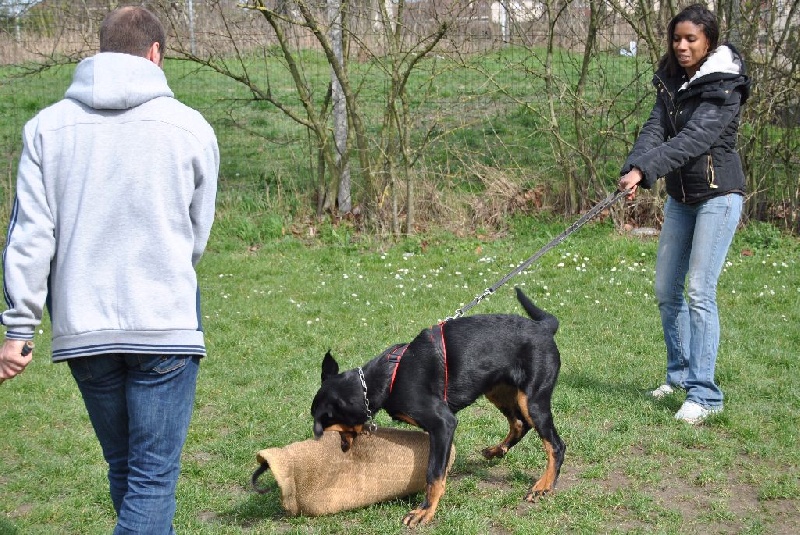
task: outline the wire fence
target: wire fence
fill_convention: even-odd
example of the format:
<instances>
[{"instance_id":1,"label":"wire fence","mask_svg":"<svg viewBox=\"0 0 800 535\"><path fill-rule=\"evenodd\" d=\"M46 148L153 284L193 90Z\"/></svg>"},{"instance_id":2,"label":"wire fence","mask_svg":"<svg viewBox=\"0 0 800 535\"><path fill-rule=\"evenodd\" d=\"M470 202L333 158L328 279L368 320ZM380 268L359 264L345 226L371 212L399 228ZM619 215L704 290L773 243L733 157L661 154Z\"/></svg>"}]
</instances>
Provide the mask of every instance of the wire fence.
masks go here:
<instances>
[{"instance_id":1,"label":"wire fence","mask_svg":"<svg viewBox=\"0 0 800 535\"><path fill-rule=\"evenodd\" d=\"M454 175L477 177L487 194L502 187L496 176L559 177L514 190L507 197L570 212L581 211L616 183L615 176L653 102L652 67L665 49L665 25L680 3L527 1L387 0L295 2L250 0L247 4L226 0L147 2L168 27L169 54L166 69L178 97L203 111L217 130L223 154L222 187L252 188L252 195L262 195L271 175L306 176L305 186L312 191L320 210L334 205L326 188L341 190L343 163L329 138L335 102L330 99L333 50L327 48L335 28L343 35L342 76L350 83L349 123L363 119L367 142L359 146L357 130L348 140L354 194L376 211L410 212L412 203L421 208L454 184ZM798 0L743 5L736 1L711 3L722 22L723 33L745 53L753 83L753 95L744 113L740 146L748 177L748 217L770 221L800 233L800 62ZM6 161L5 195L12 193L22 125L41 108L63 97L74 63L96 51L99 25L111 2L6 2L0 24L0 107L4 116L0 149ZM292 124L293 134L280 133L286 147L265 153L249 149L274 136L277 123ZM509 208L486 202L482 212L473 206L475 217L491 218ZM416 183L433 184L431 191L410 193L411 176ZM409 77L406 86L396 80L402 73ZM659 218L646 207L643 218ZM541 185L550 199L538 198ZM384 198L391 191L394 208ZM324 117L320 129L314 117Z\"/></svg>"}]
</instances>

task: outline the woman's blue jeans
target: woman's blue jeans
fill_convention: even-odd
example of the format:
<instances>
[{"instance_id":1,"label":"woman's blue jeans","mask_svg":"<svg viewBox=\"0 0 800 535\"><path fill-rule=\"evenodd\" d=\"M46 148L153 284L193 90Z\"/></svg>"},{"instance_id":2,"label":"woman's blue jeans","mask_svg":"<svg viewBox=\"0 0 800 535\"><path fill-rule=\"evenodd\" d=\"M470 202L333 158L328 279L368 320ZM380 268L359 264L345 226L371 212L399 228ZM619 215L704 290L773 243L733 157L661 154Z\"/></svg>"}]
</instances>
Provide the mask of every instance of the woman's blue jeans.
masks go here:
<instances>
[{"instance_id":1,"label":"woman's blue jeans","mask_svg":"<svg viewBox=\"0 0 800 535\"><path fill-rule=\"evenodd\" d=\"M129 354L112 354L68 360L69 366L80 390L92 424L109 467L108 474L111 499L118 518L114 534L142 534L163 535L174 533L172 523L176 508L175 494L180 468L180 456L187 434L193 408L200 357L181 355L160 356Z\"/></svg>"},{"instance_id":2,"label":"woman's blue jeans","mask_svg":"<svg viewBox=\"0 0 800 535\"><path fill-rule=\"evenodd\" d=\"M686 390L688 400L709 408L722 408L724 395L715 382L715 368L720 337L720 328L716 297L717 283L742 212L743 198L737 194L729 194L691 205L682 204L668 196L664 210L664 221L659 240L656 267L655 291L660 313L667 353L666 383Z\"/></svg>"}]
</instances>

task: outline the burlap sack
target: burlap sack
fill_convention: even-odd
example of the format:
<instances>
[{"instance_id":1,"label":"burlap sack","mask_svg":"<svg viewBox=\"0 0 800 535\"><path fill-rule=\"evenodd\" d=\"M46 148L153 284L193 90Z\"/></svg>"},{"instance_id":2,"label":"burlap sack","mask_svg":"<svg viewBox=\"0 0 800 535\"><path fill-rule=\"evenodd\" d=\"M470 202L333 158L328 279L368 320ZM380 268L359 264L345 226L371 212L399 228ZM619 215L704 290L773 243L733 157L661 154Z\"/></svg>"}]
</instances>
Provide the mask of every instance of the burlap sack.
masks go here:
<instances>
[{"instance_id":1,"label":"burlap sack","mask_svg":"<svg viewBox=\"0 0 800 535\"><path fill-rule=\"evenodd\" d=\"M419 492L425 489L430 437L425 432L390 428L379 428L371 434L358 436L348 452L341 452L339 432L327 432L318 440L311 439L281 447L263 449L257 453L257 462L268 464L281 491L281 503L290 515L318 516L366 506L378 502ZM455 458L455 449L453 446L447 469L449 471Z\"/></svg>"}]
</instances>

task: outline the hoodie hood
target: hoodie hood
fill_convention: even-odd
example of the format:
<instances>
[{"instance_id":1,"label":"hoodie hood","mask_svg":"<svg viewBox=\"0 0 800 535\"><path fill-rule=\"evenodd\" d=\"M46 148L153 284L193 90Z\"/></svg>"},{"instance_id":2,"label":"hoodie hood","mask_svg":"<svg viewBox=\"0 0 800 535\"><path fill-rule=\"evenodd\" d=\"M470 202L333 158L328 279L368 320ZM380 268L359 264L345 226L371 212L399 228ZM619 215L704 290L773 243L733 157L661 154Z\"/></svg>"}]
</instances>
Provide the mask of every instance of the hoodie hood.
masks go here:
<instances>
[{"instance_id":1,"label":"hoodie hood","mask_svg":"<svg viewBox=\"0 0 800 535\"><path fill-rule=\"evenodd\" d=\"M67 98L76 100L94 109L103 110L122 110L132 108L158 97L174 97L162 69L146 58L120 53L104 52L82 60L78 65L73 76L73 80L65 95Z\"/></svg>"}]
</instances>

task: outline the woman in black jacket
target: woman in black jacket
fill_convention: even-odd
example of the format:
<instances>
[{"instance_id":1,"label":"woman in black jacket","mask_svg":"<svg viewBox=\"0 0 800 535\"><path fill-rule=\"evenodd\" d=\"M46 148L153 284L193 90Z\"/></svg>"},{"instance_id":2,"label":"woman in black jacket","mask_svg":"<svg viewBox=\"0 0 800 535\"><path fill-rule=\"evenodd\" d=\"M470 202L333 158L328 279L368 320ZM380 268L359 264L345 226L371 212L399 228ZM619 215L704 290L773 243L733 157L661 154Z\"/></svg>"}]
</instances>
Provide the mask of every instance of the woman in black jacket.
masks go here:
<instances>
[{"instance_id":1,"label":"woman in black jacket","mask_svg":"<svg viewBox=\"0 0 800 535\"><path fill-rule=\"evenodd\" d=\"M717 282L742 211L746 180L736 146L741 107L749 96L749 82L742 57L732 45L718 45L719 31L715 14L697 3L686 8L673 18L668 27L669 46L652 80L657 90L656 103L621 171L619 189L629 191L629 199L633 198L638 187L650 188L659 177L665 176L667 194L657 256L655 288L667 351L666 381L650 393L658 398L671 394L678 388L686 391L686 399L675 418L694 424L723 409L723 395L714 378L720 332L716 298Z\"/></svg>"}]
</instances>

